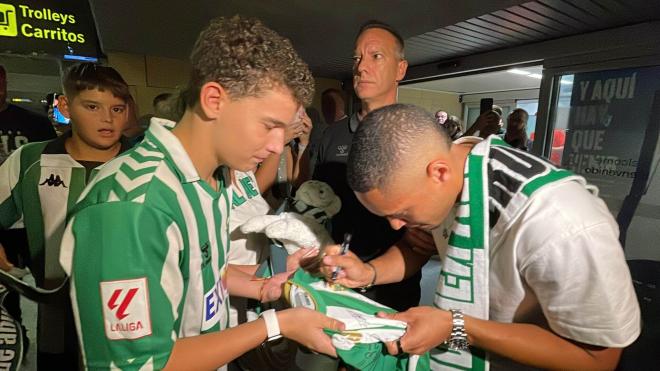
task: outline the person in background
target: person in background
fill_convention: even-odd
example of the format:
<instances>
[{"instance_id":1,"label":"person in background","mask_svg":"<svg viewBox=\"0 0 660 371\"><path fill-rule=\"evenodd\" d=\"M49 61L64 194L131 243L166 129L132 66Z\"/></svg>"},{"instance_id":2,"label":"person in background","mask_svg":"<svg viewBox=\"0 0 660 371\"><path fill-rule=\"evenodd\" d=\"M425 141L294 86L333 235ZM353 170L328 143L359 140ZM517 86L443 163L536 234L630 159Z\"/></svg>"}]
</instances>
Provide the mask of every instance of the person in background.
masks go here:
<instances>
[{"instance_id":1,"label":"person in background","mask_svg":"<svg viewBox=\"0 0 660 371\"><path fill-rule=\"evenodd\" d=\"M386 219L373 214L361 205L347 184L346 163L350 153L354 134L358 128L362 119L371 111L381 107L396 103L398 84L404 78L408 64L405 58L403 40L396 30L383 22L371 21L361 27L354 42L353 87L361 102L361 110L329 126L322 139L315 168L314 179L328 183L342 201L342 209L331 219L332 237L337 243L341 242L345 233L352 233L351 250L366 262L386 254L405 254L421 261L429 257L415 253L415 247L420 244L430 245L430 250L434 250L432 237L428 233L412 228L396 231L389 226ZM404 280L395 284L374 286L368 282L365 288L367 297L398 310L403 310L419 304L421 272L415 272Z\"/></svg>"},{"instance_id":2,"label":"person in background","mask_svg":"<svg viewBox=\"0 0 660 371\"><path fill-rule=\"evenodd\" d=\"M50 140L57 137L56 131L47 117L40 116L8 102L7 90L8 86L7 72L4 67L0 65L0 166L16 150L26 143ZM27 264L26 260L29 255L27 234L25 228L16 227L12 229L0 229L0 246L5 246L6 259L0 258L0 268L8 270L13 266L23 268ZM12 316L20 323L22 322L22 312L20 306L20 295L15 292L8 292L4 300L3 305ZM24 325L23 328L24 348L29 348L29 342Z\"/></svg>"},{"instance_id":3,"label":"person in background","mask_svg":"<svg viewBox=\"0 0 660 371\"><path fill-rule=\"evenodd\" d=\"M527 151L528 149L528 143L529 139L526 131L529 114L523 109L517 108L510 113L507 119L506 131L503 140L513 147Z\"/></svg>"},{"instance_id":4,"label":"person in background","mask_svg":"<svg viewBox=\"0 0 660 371\"><path fill-rule=\"evenodd\" d=\"M324 90L321 96L322 113L326 124L330 125L345 118L346 117L345 108L345 101L343 93L339 90L334 88Z\"/></svg>"},{"instance_id":5,"label":"person in background","mask_svg":"<svg viewBox=\"0 0 660 371\"><path fill-rule=\"evenodd\" d=\"M460 120L457 116L451 115L441 125L447 130L448 134L453 141L463 136L463 128L462 124Z\"/></svg>"},{"instance_id":6,"label":"person in background","mask_svg":"<svg viewBox=\"0 0 660 371\"><path fill-rule=\"evenodd\" d=\"M130 139L131 143L134 145L140 142L144 137L144 133L148 128L150 122L153 117L176 121L180 118L182 111L178 106L178 96L170 93L161 93L154 98L152 102L153 114L146 114L138 118L134 122L130 122L123 135ZM137 107L132 111L137 113ZM131 105L135 106L135 102L131 102Z\"/></svg>"},{"instance_id":7,"label":"person in background","mask_svg":"<svg viewBox=\"0 0 660 371\"><path fill-rule=\"evenodd\" d=\"M438 124L443 125L448 118L448 114L447 112L442 110L438 110L435 114L435 118L436 118Z\"/></svg>"},{"instance_id":8,"label":"person in background","mask_svg":"<svg viewBox=\"0 0 660 371\"><path fill-rule=\"evenodd\" d=\"M7 89L8 82L7 77L7 73L4 67L0 65L0 164L4 162L14 151L24 144L31 142L43 141L53 139L57 137L56 133L47 117L38 115L8 102Z\"/></svg>"},{"instance_id":9,"label":"person in background","mask_svg":"<svg viewBox=\"0 0 660 371\"><path fill-rule=\"evenodd\" d=\"M310 178L315 166L315 162L318 154L320 143L324 133L328 126L321 118L321 116L316 108L312 107L309 107L305 110L307 114L311 121L312 127L310 135L308 147L309 149L309 170Z\"/></svg>"},{"instance_id":10,"label":"person in background","mask_svg":"<svg viewBox=\"0 0 660 371\"><path fill-rule=\"evenodd\" d=\"M287 198L292 196L297 188L311 177L310 160L309 154L310 150L309 143L313 124L302 105L298 110L295 121L285 131L285 145L282 155L271 155L260 164L255 172L260 191L273 209L277 210Z\"/></svg>"},{"instance_id":11,"label":"person in background","mask_svg":"<svg viewBox=\"0 0 660 371\"><path fill-rule=\"evenodd\" d=\"M19 148L0 167L0 230L12 228L20 219L26 227L29 239L29 267L39 288L56 289L66 277L58 260L61 242L67 215L81 194L85 186L98 171L98 167L131 147L121 136L130 116L128 103L132 100L127 84L115 69L82 62L68 69L63 82L65 95L60 96L59 107L63 115L71 120L71 128L57 138L49 141L30 143ZM70 302L64 293L55 303L39 304L38 319L37 364L39 369L75 369L78 365L79 354Z\"/></svg>"}]
</instances>

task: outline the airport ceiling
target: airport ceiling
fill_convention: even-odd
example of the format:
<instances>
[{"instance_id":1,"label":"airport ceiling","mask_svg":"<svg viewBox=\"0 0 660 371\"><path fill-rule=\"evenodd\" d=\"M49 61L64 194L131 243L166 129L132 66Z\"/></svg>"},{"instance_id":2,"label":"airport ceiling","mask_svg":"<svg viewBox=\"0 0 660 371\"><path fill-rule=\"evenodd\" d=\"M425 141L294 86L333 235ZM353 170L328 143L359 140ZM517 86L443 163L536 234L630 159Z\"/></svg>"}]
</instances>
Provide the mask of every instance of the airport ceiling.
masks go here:
<instances>
[{"instance_id":1,"label":"airport ceiling","mask_svg":"<svg viewBox=\"0 0 660 371\"><path fill-rule=\"evenodd\" d=\"M202 0L184 1L164 0L156 1L134 0L91 0L103 49L107 51L115 51L183 59L187 57L198 34L214 16L239 14L257 17L281 34L291 39L295 47L311 67L316 76L344 79L350 77L352 46L357 28L367 20L376 19L389 23L399 30L406 42L406 56L411 66L446 61L473 54L631 24L660 19L660 0L540 0L528 2L508 0L418 0L414 1L394 0L310 0Z\"/></svg>"}]
</instances>

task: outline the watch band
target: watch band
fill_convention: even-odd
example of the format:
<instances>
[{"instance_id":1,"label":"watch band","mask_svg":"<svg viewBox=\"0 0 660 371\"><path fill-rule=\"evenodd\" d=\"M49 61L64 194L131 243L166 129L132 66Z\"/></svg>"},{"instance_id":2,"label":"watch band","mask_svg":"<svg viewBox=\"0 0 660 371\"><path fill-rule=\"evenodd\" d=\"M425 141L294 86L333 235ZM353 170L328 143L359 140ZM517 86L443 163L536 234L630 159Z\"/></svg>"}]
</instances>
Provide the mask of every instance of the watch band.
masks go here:
<instances>
[{"instance_id":1,"label":"watch band","mask_svg":"<svg viewBox=\"0 0 660 371\"><path fill-rule=\"evenodd\" d=\"M270 309L262 312L261 316L265 322L267 333L267 341L271 341L276 340L282 337L280 330L279 324L275 309Z\"/></svg>"},{"instance_id":2,"label":"watch band","mask_svg":"<svg viewBox=\"0 0 660 371\"><path fill-rule=\"evenodd\" d=\"M467 334L465 330L465 323L464 316L462 310L458 309L450 309L452 316L452 328L450 336L445 343L449 349L454 350L467 350L469 347L469 343L467 338Z\"/></svg>"}]
</instances>

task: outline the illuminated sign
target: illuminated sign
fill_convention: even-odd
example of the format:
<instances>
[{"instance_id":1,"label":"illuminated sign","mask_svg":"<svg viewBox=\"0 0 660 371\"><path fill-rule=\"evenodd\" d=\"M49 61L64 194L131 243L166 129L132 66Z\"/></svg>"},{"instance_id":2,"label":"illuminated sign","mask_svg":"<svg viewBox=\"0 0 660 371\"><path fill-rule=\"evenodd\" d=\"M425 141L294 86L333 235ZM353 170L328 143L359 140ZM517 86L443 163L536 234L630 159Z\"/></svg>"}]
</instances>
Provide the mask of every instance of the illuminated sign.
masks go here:
<instances>
[{"instance_id":1,"label":"illuminated sign","mask_svg":"<svg viewBox=\"0 0 660 371\"><path fill-rule=\"evenodd\" d=\"M98 41L94 21L88 1L84 0L67 1L23 0L0 0L0 52L7 52L15 54L47 54L56 55L67 59L88 58L95 60L99 55Z\"/></svg>"}]
</instances>

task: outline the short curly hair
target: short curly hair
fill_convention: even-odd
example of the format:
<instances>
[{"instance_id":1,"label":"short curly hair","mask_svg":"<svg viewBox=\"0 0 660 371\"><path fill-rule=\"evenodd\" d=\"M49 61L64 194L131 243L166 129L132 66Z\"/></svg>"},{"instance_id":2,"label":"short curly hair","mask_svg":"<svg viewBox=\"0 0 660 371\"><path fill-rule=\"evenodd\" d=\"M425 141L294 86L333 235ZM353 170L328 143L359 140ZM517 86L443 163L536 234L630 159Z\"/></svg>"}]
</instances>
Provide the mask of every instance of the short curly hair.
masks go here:
<instances>
[{"instance_id":1,"label":"short curly hair","mask_svg":"<svg viewBox=\"0 0 660 371\"><path fill-rule=\"evenodd\" d=\"M305 106L310 105L314 92L314 81L309 67L297 54L290 41L267 27L258 19L241 17L237 15L230 18L219 17L211 21L208 27L200 33L190 57L192 68L189 84L183 95L187 107L192 107L198 102L201 89L204 84L213 81L219 83L234 98L258 95L266 90L279 86L287 88L297 102Z\"/></svg>"}]
</instances>

